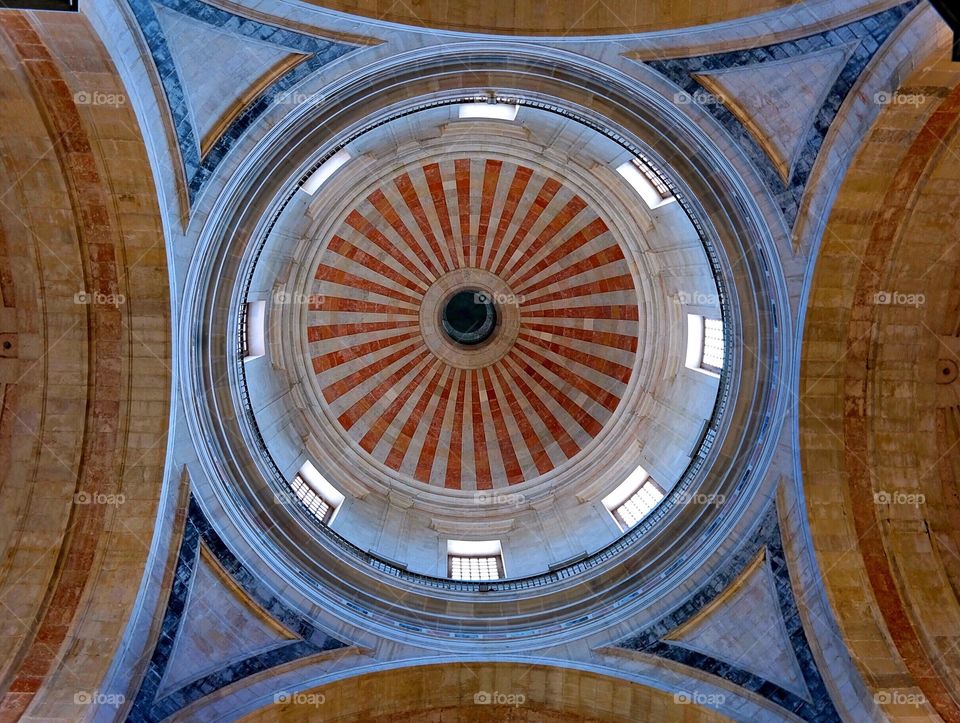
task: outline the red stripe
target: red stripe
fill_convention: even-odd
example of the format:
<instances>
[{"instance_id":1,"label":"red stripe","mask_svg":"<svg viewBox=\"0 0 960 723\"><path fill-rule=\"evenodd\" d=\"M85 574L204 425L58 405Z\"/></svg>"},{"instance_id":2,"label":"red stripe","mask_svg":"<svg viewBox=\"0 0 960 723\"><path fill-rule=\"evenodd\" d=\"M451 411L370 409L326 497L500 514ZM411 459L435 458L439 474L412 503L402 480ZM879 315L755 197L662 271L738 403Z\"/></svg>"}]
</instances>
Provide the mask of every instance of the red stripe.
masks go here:
<instances>
[{"instance_id":1,"label":"red stripe","mask_svg":"<svg viewBox=\"0 0 960 723\"><path fill-rule=\"evenodd\" d=\"M525 305L539 304L560 299L568 299L598 294L613 291L634 290L633 279L629 274L621 275L578 285L531 299L524 299Z\"/></svg>"},{"instance_id":2,"label":"red stripe","mask_svg":"<svg viewBox=\"0 0 960 723\"><path fill-rule=\"evenodd\" d=\"M454 408L455 412L451 434L450 447L447 453L444 486L449 489L461 489L462 483L462 457L463 451L462 444L464 408L466 404L466 383L467 373L458 370L459 382Z\"/></svg>"},{"instance_id":3,"label":"red stripe","mask_svg":"<svg viewBox=\"0 0 960 723\"><path fill-rule=\"evenodd\" d=\"M484 169L480 215L475 259L474 264L479 267L482 259L489 227L489 221L503 163L496 160L487 160Z\"/></svg>"},{"instance_id":4,"label":"red stripe","mask_svg":"<svg viewBox=\"0 0 960 723\"><path fill-rule=\"evenodd\" d=\"M405 294L397 290L348 272L321 263L318 267L315 276L317 280L340 285L389 297L419 307L420 299Z\"/></svg>"},{"instance_id":5,"label":"red stripe","mask_svg":"<svg viewBox=\"0 0 960 723\"><path fill-rule=\"evenodd\" d=\"M360 446L369 453L373 450L409 398L421 384L431 369L439 363L439 359L433 358L424 365L403 388L399 394L390 404L382 414L375 416L372 424L359 442ZM381 393L374 401L379 401L384 397Z\"/></svg>"},{"instance_id":6,"label":"red stripe","mask_svg":"<svg viewBox=\"0 0 960 723\"><path fill-rule=\"evenodd\" d=\"M568 459L576 455L580 450L579 446L566 429L547 406L521 376L522 372L511 356L507 356L504 361L503 367L509 374L514 383L520 390ZM576 418L575 414L570 415Z\"/></svg>"},{"instance_id":7,"label":"red stripe","mask_svg":"<svg viewBox=\"0 0 960 723\"><path fill-rule=\"evenodd\" d=\"M346 223L372 243L399 263L412 274L427 284L432 283L432 279L425 274L394 244L381 233L365 216L354 210L346 217ZM384 199L386 206L390 204Z\"/></svg>"},{"instance_id":8,"label":"red stripe","mask_svg":"<svg viewBox=\"0 0 960 723\"><path fill-rule=\"evenodd\" d=\"M405 315L417 316L419 311L395 306L346 298L334 297L323 295L320 300L312 300L309 304L310 311L317 312L352 312L372 314Z\"/></svg>"},{"instance_id":9,"label":"red stripe","mask_svg":"<svg viewBox=\"0 0 960 723\"><path fill-rule=\"evenodd\" d=\"M551 396L590 436L598 436L603 426L586 410L538 371L514 349L507 358L520 370ZM528 352L528 356L550 369L553 363L534 352Z\"/></svg>"},{"instance_id":10,"label":"red stripe","mask_svg":"<svg viewBox=\"0 0 960 723\"><path fill-rule=\"evenodd\" d=\"M312 358L314 371L318 374L352 360L420 336L419 330L407 332L342 348Z\"/></svg>"},{"instance_id":11,"label":"red stripe","mask_svg":"<svg viewBox=\"0 0 960 723\"><path fill-rule=\"evenodd\" d=\"M423 287L410 278L400 273L377 258L338 236L334 236L331 240L328 249L359 265L370 269L382 276L418 294L422 294ZM405 270L410 271L405 265Z\"/></svg>"},{"instance_id":12,"label":"red stripe","mask_svg":"<svg viewBox=\"0 0 960 723\"><path fill-rule=\"evenodd\" d=\"M413 477L427 484L431 484L431 478L440 436L443 430L443 422L447 409L454 378L460 371L450 368L440 393L439 398L425 435Z\"/></svg>"},{"instance_id":13,"label":"red stripe","mask_svg":"<svg viewBox=\"0 0 960 723\"><path fill-rule=\"evenodd\" d=\"M371 379L392 364L422 348L422 341L418 339L414 343L400 349L360 369L329 385L323 389L323 395L327 402L331 403L360 384Z\"/></svg>"},{"instance_id":14,"label":"red stripe","mask_svg":"<svg viewBox=\"0 0 960 723\"><path fill-rule=\"evenodd\" d=\"M398 328L407 328L417 326L419 322L415 321L386 321L384 322L366 322L316 325L308 326L307 331L307 340L311 343L323 341L343 336L349 336L364 333L369 333Z\"/></svg>"},{"instance_id":15,"label":"red stripe","mask_svg":"<svg viewBox=\"0 0 960 723\"><path fill-rule=\"evenodd\" d=\"M526 294L531 292L615 262L625 260L622 251L618 245L611 245L583 259L522 289L517 293ZM570 256L576 250L606 231L606 227L602 220L596 219L593 223L575 234L557 249L532 267L529 272L515 282L515 286L519 287L530 279ZM603 230L598 233L593 233L602 226Z\"/></svg>"},{"instance_id":16,"label":"red stripe","mask_svg":"<svg viewBox=\"0 0 960 723\"><path fill-rule=\"evenodd\" d=\"M440 363L430 381L425 385L418 399L402 427L384 463L395 470L399 470L408 451L414 435L431 400L436 392L436 388L442 376L449 368ZM421 452L425 449L427 439L424 443Z\"/></svg>"},{"instance_id":17,"label":"red stripe","mask_svg":"<svg viewBox=\"0 0 960 723\"><path fill-rule=\"evenodd\" d=\"M490 248L489 255L485 261L478 259L478 266L489 268L501 246L507 230L512 221L527 186L533 173L532 169L520 166L516 170L502 210L499 223L495 233L493 242Z\"/></svg>"},{"instance_id":18,"label":"red stripe","mask_svg":"<svg viewBox=\"0 0 960 723\"><path fill-rule=\"evenodd\" d=\"M449 254L455 269L461 266L456 249L449 211L446 200L446 194L443 184L443 180L439 165L435 163L424 167L423 169L427 184Z\"/></svg>"},{"instance_id":19,"label":"red stripe","mask_svg":"<svg viewBox=\"0 0 960 723\"><path fill-rule=\"evenodd\" d=\"M621 350L636 353L638 342L636 335L629 335L612 332L536 323L525 323L524 328L529 330L542 332Z\"/></svg>"},{"instance_id":20,"label":"red stripe","mask_svg":"<svg viewBox=\"0 0 960 723\"><path fill-rule=\"evenodd\" d=\"M500 450L505 474L508 484L515 484L523 481L523 473L514 449L512 440L507 432L509 428L506 424L497 394L492 384L488 368L484 367L480 371L483 377L487 400L487 406L490 411L494 427L498 432L495 437Z\"/></svg>"},{"instance_id":21,"label":"red stripe","mask_svg":"<svg viewBox=\"0 0 960 723\"><path fill-rule=\"evenodd\" d=\"M530 245L523 252L521 257L516 264L513 264L503 276L509 284L511 279L521 267L547 244L581 212L587 206L584 200L578 196L573 196L551 220Z\"/></svg>"},{"instance_id":22,"label":"red stripe","mask_svg":"<svg viewBox=\"0 0 960 723\"><path fill-rule=\"evenodd\" d=\"M373 405L377 401L383 398L386 393L395 386L397 382L405 376L421 362L431 354L428 350L423 350L409 362L389 376L337 418L344 430L349 430ZM433 359L428 366L437 360Z\"/></svg>"},{"instance_id":23,"label":"red stripe","mask_svg":"<svg viewBox=\"0 0 960 723\"><path fill-rule=\"evenodd\" d=\"M400 193L405 204L414 218L423 237L439 262L444 271L450 271L451 267L433 231L420 200L417 190L408 174L405 173L395 179L394 183Z\"/></svg>"},{"instance_id":24,"label":"red stripe","mask_svg":"<svg viewBox=\"0 0 960 723\"><path fill-rule=\"evenodd\" d=\"M367 199L402 239L434 277L431 282L443 274L425 252L381 190L377 190L370 194Z\"/></svg>"},{"instance_id":25,"label":"red stripe","mask_svg":"<svg viewBox=\"0 0 960 723\"><path fill-rule=\"evenodd\" d=\"M543 184L537 196L528 208L526 213L495 269L494 273L501 275L506 265L522 243L539 217L545 210L561 187L561 183L549 177Z\"/></svg>"},{"instance_id":26,"label":"red stripe","mask_svg":"<svg viewBox=\"0 0 960 723\"><path fill-rule=\"evenodd\" d=\"M554 341L547 341L522 331L520 335L521 339L534 343L555 353L626 384L629 380L632 371L629 367Z\"/></svg>"},{"instance_id":27,"label":"red stripe","mask_svg":"<svg viewBox=\"0 0 960 723\"><path fill-rule=\"evenodd\" d=\"M492 482L490 466L485 436L484 424L479 394L479 378L476 370L469 371L471 387L471 411L473 434L474 456L476 476L476 489L481 490L487 490L492 489Z\"/></svg>"},{"instance_id":28,"label":"red stripe","mask_svg":"<svg viewBox=\"0 0 960 723\"><path fill-rule=\"evenodd\" d=\"M518 339L518 345L522 345L522 351L564 381L587 394L610 411L614 411L619 403L618 397L572 371L566 366L541 355L527 344ZM605 361L595 357L591 357L598 364L591 367L599 370L596 366ZM545 347L550 348L548 344L540 344ZM534 341L539 343L541 341L534 338Z\"/></svg>"},{"instance_id":29,"label":"red stripe","mask_svg":"<svg viewBox=\"0 0 960 723\"><path fill-rule=\"evenodd\" d=\"M616 320L639 320L638 306L632 305L588 306L580 307L568 307L544 309L529 309L529 304L525 303L521 308L521 315L523 319L548 318L582 318Z\"/></svg>"},{"instance_id":30,"label":"red stripe","mask_svg":"<svg viewBox=\"0 0 960 723\"><path fill-rule=\"evenodd\" d=\"M522 408L506 379L506 375L498 369L499 365L494 365L492 369L501 389L506 405L518 427L527 449L538 471L542 475L550 471L554 465L542 442L530 422L526 414L526 410ZM507 434L501 436L509 438Z\"/></svg>"},{"instance_id":31,"label":"red stripe","mask_svg":"<svg viewBox=\"0 0 960 723\"><path fill-rule=\"evenodd\" d=\"M472 251L475 247L475 240L470 237L471 204L470 189L470 161L465 159L459 159L454 162L458 203L459 223L462 257L469 265L475 263L471 256Z\"/></svg>"}]
</instances>

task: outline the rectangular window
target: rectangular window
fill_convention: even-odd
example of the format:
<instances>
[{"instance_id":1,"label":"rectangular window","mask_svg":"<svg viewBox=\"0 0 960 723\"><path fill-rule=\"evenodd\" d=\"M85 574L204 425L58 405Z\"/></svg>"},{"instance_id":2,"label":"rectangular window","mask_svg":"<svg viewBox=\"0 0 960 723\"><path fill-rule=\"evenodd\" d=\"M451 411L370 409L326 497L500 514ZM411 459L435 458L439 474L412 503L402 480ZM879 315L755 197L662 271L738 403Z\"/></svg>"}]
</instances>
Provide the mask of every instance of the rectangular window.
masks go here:
<instances>
[{"instance_id":1,"label":"rectangular window","mask_svg":"<svg viewBox=\"0 0 960 723\"><path fill-rule=\"evenodd\" d=\"M350 160L351 156L346 149L342 149L321 164L313 174L309 176L302 186L302 190L310 195L314 195L321 185L331 178L334 174Z\"/></svg>"},{"instance_id":2,"label":"rectangular window","mask_svg":"<svg viewBox=\"0 0 960 723\"><path fill-rule=\"evenodd\" d=\"M648 480L630 497L614 510L614 515L624 529L629 529L644 518L664 497L663 493L653 482Z\"/></svg>"},{"instance_id":3,"label":"rectangular window","mask_svg":"<svg viewBox=\"0 0 960 723\"><path fill-rule=\"evenodd\" d=\"M291 481L291 488L294 493L318 520L326 524L331 524L345 499L344 495L330 484L308 459Z\"/></svg>"},{"instance_id":4,"label":"rectangular window","mask_svg":"<svg viewBox=\"0 0 960 723\"><path fill-rule=\"evenodd\" d=\"M247 302L241 331L241 344L245 362L265 355L265 323L266 301Z\"/></svg>"},{"instance_id":5,"label":"rectangular window","mask_svg":"<svg viewBox=\"0 0 960 723\"><path fill-rule=\"evenodd\" d=\"M328 524L332 516L333 509L330 504L314 491L310 487L298 473L291 483L291 487L294 493L305 505L310 512L321 522Z\"/></svg>"},{"instance_id":6,"label":"rectangular window","mask_svg":"<svg viewBox=\"0 0 960 723\"><path fill-rule=\"evenodd\" d=\"M719 319L703 318L703 342L701 362L701 367L706 370L718 374L723 367L724 353L723 323Z\"/></svg>"},{"instance_id":7,"label":"rectangular window","mask_svg":"<svg viewBox=\"0 0 960 723\"><path fill-rule=\"evenodd\" d=\"M686 358L686 367L700 371L712 376L719 376L724 362L724 349L723 322L719 319L709 318L695 314L688 314L688 342Z\"/></svg>"},{"instance_id":8,"label":"rectangular window","mask_svg":"<svg viewBox=\"0 0 960 723\"><path fill-rule=\"evenodd\" d=\"M630 528L643 519L664 497L664 491L650 476L643 468L638 466L628 478L602 500L603 504L624 531Z\"/></svg>"},{"instance_id":9,"label":"rectangular window","mask_svg":"<svg viewBox=\"0 0 960 723\"><path fill-rule=\"evenodd\" d=\"M468 581L487 581L501 579L505 576L501 545L499 540L485 541L465 541L449 540L447 546L447 573L450 579Z\"/></svg>"},{"instance_id":10,"label":"rectangular window","mask_svg":"<svg viewBox=\"0 0 960 723\"><path fill-rule=\"evenodd\" d=\"M458 117L461 119L488 119L514 121L519 111L519 106L511 104L482 102L464 103L459 106Z\"/></svg>"},{"instance_id":11,"label":"rectangular window","mask_svg":"<svg viewBox=\"0 0 960 723\"><path fill-rule=\"evenodd\" d=\"M664 182L651 167L639 159L634 158L633 163L637 168L646 178L664 201L673 197L673 195L670 190Z\"/></svg>"},{"instance_id":12,"label":"rectangular window","mask_svg":"<svg viewBox=\"0 0 960 723\"><path fill-rule=\"evenodd\" d=\"M449 563L448 574L451 579L465 581L487 581L501 579L502 575L502 563L500 557L449 556Z\"/></svg>"},{"instance_id":13,"label":"rectangular window","mask_svg":"<svg viewBox=\"0 0 960 723\"><path fill-rule=\"evenodd\" d=\"M650 209L655 209L673 200L673 196L669 189L650 167L638 159L634 158L630 161L624 163L617 167L617 171L640 196Z\"/></svg>"}]
</instances>

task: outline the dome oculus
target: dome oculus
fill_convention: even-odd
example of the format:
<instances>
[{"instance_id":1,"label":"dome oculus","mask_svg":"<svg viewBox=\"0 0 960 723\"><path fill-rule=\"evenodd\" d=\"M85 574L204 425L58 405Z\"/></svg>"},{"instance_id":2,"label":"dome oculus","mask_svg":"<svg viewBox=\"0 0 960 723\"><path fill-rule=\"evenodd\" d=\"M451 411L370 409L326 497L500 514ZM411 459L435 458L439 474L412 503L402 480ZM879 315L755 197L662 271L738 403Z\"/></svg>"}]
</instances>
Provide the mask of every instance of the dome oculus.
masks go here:
<instances>
[{"instance_id":1,"label":"dome oculus","mask_svg":"<svg viewBox=\"0 0 960 723\"><path fill-rule=\"evenodd\" d=\"M497 314L491 295L473 288L456 292L448 300L443 308L441 321L445 333L454 341L465 346L471 346L483 343L493 334L497 320Z\"/></svg>"}]
</instances>

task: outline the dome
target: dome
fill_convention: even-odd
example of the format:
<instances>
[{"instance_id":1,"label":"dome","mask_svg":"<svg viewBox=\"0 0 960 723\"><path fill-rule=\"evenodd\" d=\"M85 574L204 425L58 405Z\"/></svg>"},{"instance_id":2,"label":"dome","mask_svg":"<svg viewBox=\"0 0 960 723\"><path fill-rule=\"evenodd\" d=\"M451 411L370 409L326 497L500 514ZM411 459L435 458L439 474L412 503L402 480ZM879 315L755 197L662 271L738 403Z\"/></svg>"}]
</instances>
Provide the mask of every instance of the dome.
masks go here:
<instances>
[{"instance_id":1,"label":"dome","mask_svg":"<svg viewBox=\"0 0 960 723\"><path fill-rule=\"evenodd\" d=\"M0 207L0 447L3 451L3 720L481 721L960 720L960 385L960 248L950 243L960 220L958 18L941 2L855 3L743 0L701 5L608 0L399 3L389 0L10 0L0 14L3 203Z\"/></svg>"},{"instance_id":2,"label":"dome","mask_svg":"<svg viewBox=\"0 0 960 723\"><path fill-rule=\"evenodd\" d=\"M559 559L546 553L557 530L544 530L539 506L564 495L584 507L580 515L561 522L575 554L618 538L625 530L602 499L650 478L660 499L684 476L717 404L720 376L686 368L688 311L669 290L682 275L685 293L720 318L718 290L703 242L669 188L665 174L580 122L533 107L513 106L509 119L476 117L475 106L503 106L468 102L427 109L388 122L344 145L322 162L278 216L255 266L248 299L265 299L268 333L279 340L275 365L256 360L244 366L257 428L277 431L266 437L266 448L280 470L309 469L333 497L347 499L324 523L352 542L425 575L445 575L446 554L426 554L438 538L455 536L499 540L507 577L544 573ZM639 181L624 166L654 186L638 169L642 167L664 189L651 207L632 184ZM369 522L387 515L396 518L405 538L399 546Z\"/></svg>"},{"instance_id":3,"label":"dome","mask_svg":"<svg viewBox=\"0 0 960 723\"><path fill-rule=\"evenodd\" d=\"M769 432L783 398L771 393L777 378L776 281L764 266L766 242L738 202L734 187L668 108L571 56L524 46L501 50L486 43L454 57L436 48L400 57L300 106L258 142L217 197L185 290L184 392L202 466L210 475L199 504L216 508L219 535L244 549L244 562L295 597L379 634L449 651L556 641L604 627L696 569L697 549L722 544L752 483L751 470L771 453Z\"/></svg>"}]
</instances>

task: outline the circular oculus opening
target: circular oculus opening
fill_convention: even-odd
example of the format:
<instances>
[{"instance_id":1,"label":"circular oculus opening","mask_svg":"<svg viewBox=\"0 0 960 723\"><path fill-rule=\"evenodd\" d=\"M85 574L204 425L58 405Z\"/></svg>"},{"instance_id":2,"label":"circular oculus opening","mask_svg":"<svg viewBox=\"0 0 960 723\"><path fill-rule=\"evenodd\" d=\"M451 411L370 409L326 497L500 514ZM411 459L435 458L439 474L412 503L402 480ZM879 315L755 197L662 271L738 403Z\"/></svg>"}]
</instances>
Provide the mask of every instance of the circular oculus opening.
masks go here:
<instances>
[{"instance_id":1,"label":"circular oculus opening","mask_svg":"<svg viewBox=\"0 0 960 723\"><path fill-rule=\"evenodd\" d=\"M453 294L447 301L442 311L441 320L444 331L450 339L460 345L473 346L486 341L493 333L497 320L497 313L492 299L489 294L478 290L468 289Z\"/></svg>"}]
</instances>

